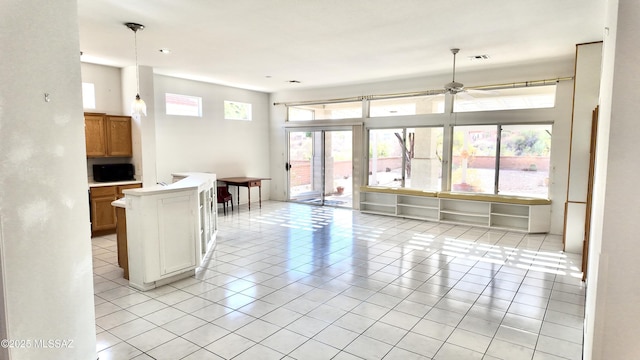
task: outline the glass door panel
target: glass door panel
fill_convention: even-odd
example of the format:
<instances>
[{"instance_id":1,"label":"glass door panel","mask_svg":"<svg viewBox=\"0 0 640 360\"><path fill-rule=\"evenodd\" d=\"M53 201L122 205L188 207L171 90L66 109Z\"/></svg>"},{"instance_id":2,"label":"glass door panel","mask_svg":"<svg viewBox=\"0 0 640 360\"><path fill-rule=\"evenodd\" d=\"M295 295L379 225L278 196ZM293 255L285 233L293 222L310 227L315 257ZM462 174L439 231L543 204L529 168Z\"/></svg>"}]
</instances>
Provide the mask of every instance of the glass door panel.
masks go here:
<instances>
[{"instance_id":1,"label":"glass door panel","mask_svg":"<svg viewBox=\"0 0 640 360\"><path fill-rule=\"evenodd\" d=\"M308 130L304 131L288 131L289 151L289 159L287 165L289 184L289 201L301 202L322 205L352 207L352 132L348 130L333 131L327 130Z\"/></svg>"},{"instance_id":2,"label":"glass door panel","mask_svg":"<svg viewBox=\"0 0 640 360\"><path fill-rule=\"evenodd\" d=\"M352 208L353 183L352 174L352 131L324 131L324 168L325 172L324 177L325 181L324 186L324 205L347 207Z\"/></svg>"},{"instance_id":3,"label":"glass door panel","mask_svg":"<svg viewBox=\"0 0 640 360\"><path fill-rule=\"evenodd\" d=\"M316 131L291 131L289 134L289 161L287 165L289 178L289 201L310 201L321 200L322 190L322 182L318 180L321 173L320 162L317 155L321 153L317 147L322 144Z\"/></svg>"}]
</instances>

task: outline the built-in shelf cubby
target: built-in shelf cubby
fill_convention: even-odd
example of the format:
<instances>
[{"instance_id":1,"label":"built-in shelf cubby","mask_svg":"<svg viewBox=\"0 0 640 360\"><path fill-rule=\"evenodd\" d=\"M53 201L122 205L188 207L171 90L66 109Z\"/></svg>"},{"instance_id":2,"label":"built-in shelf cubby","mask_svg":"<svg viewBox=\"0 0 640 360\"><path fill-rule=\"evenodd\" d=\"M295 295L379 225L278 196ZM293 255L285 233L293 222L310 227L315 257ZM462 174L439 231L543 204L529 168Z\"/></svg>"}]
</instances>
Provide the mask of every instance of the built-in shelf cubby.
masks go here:
<instances>
[{"instance_id":1,"label":"built-in shelf cubby","mask_svg":"<svg viewBox=\"0 0 640 360\"><path fill-rule=\"evenodd\" d=\"M498 228L511 229L515 228L520 229L523 231L528 231L529 227L529 207L531 206L525 205L503 204L495 203L491 203L491 227Z\"/></svg>"},{"instance_id":2,"label":"built-in shelf cubby","mask_svg":"<svg viewBox=\"0 0 640 360\"><path fill-rule=\"evenodd\" d=\"M543 199L483 194L474 194L439 192L430 192L405 189L370 187L361 187L360 208L361 212L423 220L482 227L512 231L532 233L545 233L549 231L550 223L550 200Z\"/></svg>"},{"instance_id":3,"label":"built-in shelf cubby","mask_svg":"<svg viewBox=\"0 0 640 360\"><path fill-rule=\"evenodd\" d=\"M397 215L408 218L437 221L439 217L439 199L432 197L426 197L406 195L397 195Z\"/></svg>"},{"instance_id":4,"label":"built-in shelf cubby","mask_svg":"<svg viewBox=\"0 0 640 360\"><path fill-rule=\"evenodd\" d=\"M440 221L447 222L459 223L477 226L489 226L489 220L490 216L489 212L491 204L484 202L471 201L447 199L440 199Z\"/></svg>"},{"instance_id":5,"label":"built-in shelf cubby","mask_svg":"<svg viewBox=\"0 0 640 360\"><path fill-rule=\"evenodd\" d=\"M361 193L360 200L360 210L364 212L377 214L388 215L396 215L396 195L394 194L372 192L366 193Z\"/></svg>"}]
</instances>

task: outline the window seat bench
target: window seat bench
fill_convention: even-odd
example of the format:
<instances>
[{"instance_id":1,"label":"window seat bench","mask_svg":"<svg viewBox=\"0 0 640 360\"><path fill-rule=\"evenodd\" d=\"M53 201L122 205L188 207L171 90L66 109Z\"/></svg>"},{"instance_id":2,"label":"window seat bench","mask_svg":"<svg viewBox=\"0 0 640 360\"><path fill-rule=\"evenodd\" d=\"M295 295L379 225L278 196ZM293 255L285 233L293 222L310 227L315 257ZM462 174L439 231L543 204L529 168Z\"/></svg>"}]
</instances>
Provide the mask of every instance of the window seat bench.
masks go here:
<instances>
[{"instance_id":1,"label":"window seat bench","mask_svg":"<svg viewBox=\"0 0 640 360\"><path fill-rule=\"evenodd\" d=\"M485 194L425 191L400 188L361 186L360 191L360 212L448 223L530 233L548 233L550 224L551 200L527 197Z\"/></svg>"}]
</instances>

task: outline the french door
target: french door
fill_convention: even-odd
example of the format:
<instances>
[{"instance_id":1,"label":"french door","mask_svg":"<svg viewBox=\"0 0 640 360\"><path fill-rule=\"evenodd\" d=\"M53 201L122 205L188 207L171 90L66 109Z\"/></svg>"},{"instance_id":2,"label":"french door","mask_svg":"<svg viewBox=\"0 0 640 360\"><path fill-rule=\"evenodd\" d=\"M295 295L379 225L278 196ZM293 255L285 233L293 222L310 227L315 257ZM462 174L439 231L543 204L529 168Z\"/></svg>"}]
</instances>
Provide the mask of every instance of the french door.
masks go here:
<instances>
[{"instance_id":1,"label":"french door","mask_svg":"<svg viewBox=\"0 0 640 360\"><path fill-rule=\"evenodd\" d=\"M352 129L335 129L287 129L288 151L288 157L285 169L288 173L288 201L352 208L353 204L352 143Z\"/></svg>"}]
</instances>

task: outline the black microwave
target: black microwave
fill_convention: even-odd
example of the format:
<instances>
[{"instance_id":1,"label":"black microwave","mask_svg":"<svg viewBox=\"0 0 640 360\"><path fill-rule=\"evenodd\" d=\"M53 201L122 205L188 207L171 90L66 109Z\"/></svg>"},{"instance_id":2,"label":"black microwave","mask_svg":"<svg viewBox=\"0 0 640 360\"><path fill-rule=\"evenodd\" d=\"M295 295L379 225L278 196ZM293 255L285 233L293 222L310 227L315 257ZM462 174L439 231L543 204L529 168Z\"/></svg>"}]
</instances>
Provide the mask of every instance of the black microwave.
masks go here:
<instances>
[{"instance_id":1,"label":"black microwave","mask_svg":"<svg viewBox=\"0 0 640 360\"><path fill-rule=\"evenodd\" d=\"M93 177L94 181L99 182L108 182L123 181L134 180L134 168L133 164L93 164Z\"/></svg>"}]
</instances>

